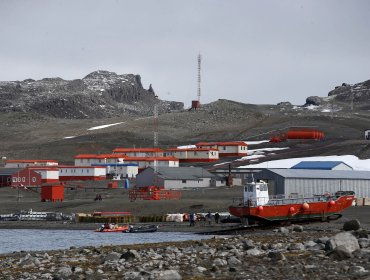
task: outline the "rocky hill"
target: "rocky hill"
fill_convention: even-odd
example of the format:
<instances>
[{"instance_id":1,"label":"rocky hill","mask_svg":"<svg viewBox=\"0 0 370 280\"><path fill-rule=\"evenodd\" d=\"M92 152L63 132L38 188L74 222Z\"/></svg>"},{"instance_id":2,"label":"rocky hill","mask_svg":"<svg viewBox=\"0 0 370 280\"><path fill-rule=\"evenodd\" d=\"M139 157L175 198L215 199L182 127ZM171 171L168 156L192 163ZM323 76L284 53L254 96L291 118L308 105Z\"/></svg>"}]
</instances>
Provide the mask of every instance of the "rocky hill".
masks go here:
<instances>
[{"instance_id":1,"label":"rocky hill","mask_svg":"<svg viewBox=\"0 0 370 280\"><path fill-rule=\"evenodd\" d=\"M140 116L144 116L152 114L154 102L158 103L159 112L168 112L183 109L183 103L158 100L152 87L147 90L143 88L140 76L131 74L118 75L114 72L102 71L96 71L89 74L82 79L70 80L64 80L60 78L46 78L39 80L27 79L23 81L0 82L0 112L17 112L34 113L59 118L100 118L117 116L121 115Z\"/></svg>"},{"instance_id":2,"label":"rocky hill","mask_svg":"<svg viewBox=\"0 0 370 280\"><path fill-rule=\"evenodd\" d=\"M343 83L339 86L337 86L329 92L327 97L310 96L306 100L306 105L317 105L315 106L325 105L330 106L334 104L338 106L347 107L350 105L351 107L355 107L360 110L366 110L370 109L370 80L352 85L351 84Z\"/></svg>"},{"instance_id":3,"label":"rocky hill","mask_svg":"<svg viewBox=\"0 0 370 280\"><path fill-rule=\"evenodd\" d=\"M370 128L369 93L369 82L352 85L344 84L330 92L328 97L317 97L315 102L297 106L284 101L276 105L264 105L248 104L222 99L206 104L197 110L184 110L182 103L157 100L160 113L156 127L153 121L153 105L156 100L154 91L151 87L147 90L142 87L139 75L120 75L104 71L96 71L79 80L66 81L59 78L36 81L30 80L19 82L0 82L0 137L1 141L0 156L15 159L55 159L68 164L72 163L73 156L80 153L108 153L117 147L152 147L154 130L158 129L159 147L166 148L192 144L201 141L226 141L267 140L286 131L292 127L312 127L325 132L325 141L288 141L280 143L267 143L251 147L251 149L270 147L289 147L289 149L272 153L259 161L283 158L322 155L355 155L361 158L370 158L370 142L364 139L364 130ZM353 111L348 98L354 93Z\"/></svg>"}]
</instances>

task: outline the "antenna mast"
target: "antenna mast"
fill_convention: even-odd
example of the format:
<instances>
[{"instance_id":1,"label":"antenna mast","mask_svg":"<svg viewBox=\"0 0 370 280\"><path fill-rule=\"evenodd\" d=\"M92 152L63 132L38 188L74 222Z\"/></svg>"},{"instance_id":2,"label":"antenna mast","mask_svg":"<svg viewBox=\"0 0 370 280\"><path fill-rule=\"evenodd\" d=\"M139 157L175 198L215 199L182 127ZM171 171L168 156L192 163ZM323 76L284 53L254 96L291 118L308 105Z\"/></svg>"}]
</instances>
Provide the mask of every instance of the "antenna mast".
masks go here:
<instances>
[{"instance_id":1,"label":"antenna mast","mask_svg":"<svg viewBox=\"0 0 370 280\"><path fill-rule=\"evenodd\" d=\"M154 104L153 114L154 120L154 127L153 140L153 144L154 148L157 148L158 146L158 97L159 96L155 95ZM155 152L155 156L153 164L154 166L154 176L157 176L158 172L158 166L157 155ZM156 185L156 180L155 178L154 185Z\"/></svg>"},{"instance_id":2,"label":"antenna mast","mask_svg":"<svg viewBox=\"0 0 370 280\"><path fill-rule=\"evenodd\" d=\"M198 101L200 104L201 90L201 58L202 60L201 54L198 54L198 76L197 83L198 81L197 93Z\"/></svg>"}]
</instances>

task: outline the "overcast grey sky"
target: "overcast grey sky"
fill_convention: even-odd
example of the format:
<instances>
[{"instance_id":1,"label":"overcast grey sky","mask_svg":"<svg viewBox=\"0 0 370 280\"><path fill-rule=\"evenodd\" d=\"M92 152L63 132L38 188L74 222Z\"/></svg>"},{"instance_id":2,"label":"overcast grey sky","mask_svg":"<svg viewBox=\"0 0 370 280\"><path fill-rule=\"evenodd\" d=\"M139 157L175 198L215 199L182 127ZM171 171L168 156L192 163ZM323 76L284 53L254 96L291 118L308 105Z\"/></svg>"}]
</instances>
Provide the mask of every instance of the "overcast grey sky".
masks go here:
<instances>
[{"instance_id":1,"label":"overcast grey sky","mask_svg":"<svg viewBox=\"0 0 370 280\"><path fill-rule=\"evenodd\" d=\"M329 91L342 82L355 83L370 79L370 0L309 0L305 1L293 0L280 1L274 0L242 0L207 1L197 0L178 1L172 0L145 1L107 0L58 0L52 1L30 0L0 0L0 80L22 80L28 78L60 77L66 79L78 79L97 69L112 71L120 74L129 73L140 74L145 88L151 84L161 99L181 101L188 107L197 94L197 54L202 53L202 103L208 103L223 98L254 104L275 104L281 101L288 101L301 106L307 97L313 95L326 96Z\"/></svg>"}]
</instances>

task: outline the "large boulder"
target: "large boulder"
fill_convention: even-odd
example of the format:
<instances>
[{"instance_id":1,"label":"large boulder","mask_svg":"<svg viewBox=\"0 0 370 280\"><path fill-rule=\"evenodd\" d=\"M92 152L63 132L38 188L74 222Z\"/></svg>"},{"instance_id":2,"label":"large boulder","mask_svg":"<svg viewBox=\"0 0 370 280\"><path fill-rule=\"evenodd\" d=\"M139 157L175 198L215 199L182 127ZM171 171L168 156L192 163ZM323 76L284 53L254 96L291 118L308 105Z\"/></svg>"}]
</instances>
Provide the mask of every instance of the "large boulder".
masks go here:
<instances>
[{"instance_id":1,"label":"large boulder","mask_svg":"<svg viewBox=\"0 0 370 280\"><path fill-rule=\"evenodd\" d=\"M322 98L321 98L317 96L311 96L307 98L306 97L306 101L305 105L307 106L309 105L313 105L317 106L321 105L322 101Z\"/></svg>"},{"instance_id":2,"label":"large boulder","mask_svg":"<svg viewBox=\"0 0 370 280\"><path fill-rule=\"evenodd\" d=\"M358 241L354 235L352 233L348 232L342 232L337 234L328 240L326 244L326 249L331 251L335 249L336 247L341 246L342 246L351 253L359 249L360 249L360 247Z\"/></svg>"}]
</instances>

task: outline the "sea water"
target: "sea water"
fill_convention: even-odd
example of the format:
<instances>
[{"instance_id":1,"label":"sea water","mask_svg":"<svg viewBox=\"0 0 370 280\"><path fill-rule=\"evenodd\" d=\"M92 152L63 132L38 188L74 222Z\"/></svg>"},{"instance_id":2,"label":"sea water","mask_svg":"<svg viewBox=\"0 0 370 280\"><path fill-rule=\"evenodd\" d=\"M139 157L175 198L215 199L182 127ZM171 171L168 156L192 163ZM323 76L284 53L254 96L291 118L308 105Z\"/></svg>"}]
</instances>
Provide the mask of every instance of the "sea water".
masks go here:
<instances>
[{"instance_id":1,"label":"sea water","mask_svg":"<svg viewBox=\"0 0 370 280\"><path fill-rule=\"evenodd\" d=\"M0 229L0 254L23 251L38 251L62 249L67 249L72 246L77 247L111 245L136 244L192 240L198 240L208 238L210 236L198 235L193 233L175 232L134 233L113 232L109 233L96 232L89 230L50 230L28 229Z\"/></svg>"}]
</instances>

